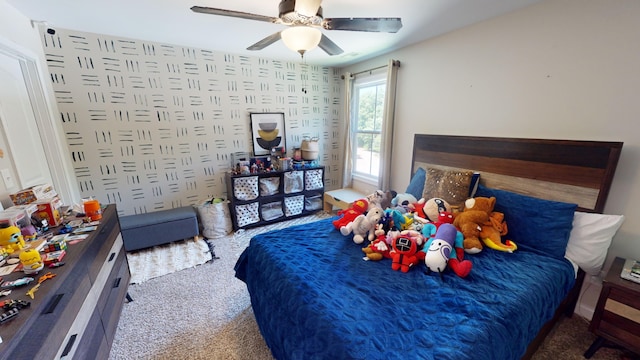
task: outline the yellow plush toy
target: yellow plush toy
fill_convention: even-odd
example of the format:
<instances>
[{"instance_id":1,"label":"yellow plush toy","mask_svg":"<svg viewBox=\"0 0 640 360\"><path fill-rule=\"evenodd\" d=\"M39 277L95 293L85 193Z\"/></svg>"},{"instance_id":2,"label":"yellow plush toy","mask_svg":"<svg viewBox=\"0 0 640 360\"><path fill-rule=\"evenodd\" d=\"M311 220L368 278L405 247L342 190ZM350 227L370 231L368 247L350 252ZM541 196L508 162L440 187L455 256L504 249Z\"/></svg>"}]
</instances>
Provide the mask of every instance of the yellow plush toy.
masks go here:
<instances>
[{"instance_id":1,"label":"yellow plush toy","mask_svg":"<svg viewBox=\"0 0 640 360\"><path fill-rule=\"evenodd\" d=\"M9 226L4 228L0 228L0 245L5 251L8 254L21 250L25 245L25 243L21 231L18 227L14 226Z\"/></svg>"}]
</instances>

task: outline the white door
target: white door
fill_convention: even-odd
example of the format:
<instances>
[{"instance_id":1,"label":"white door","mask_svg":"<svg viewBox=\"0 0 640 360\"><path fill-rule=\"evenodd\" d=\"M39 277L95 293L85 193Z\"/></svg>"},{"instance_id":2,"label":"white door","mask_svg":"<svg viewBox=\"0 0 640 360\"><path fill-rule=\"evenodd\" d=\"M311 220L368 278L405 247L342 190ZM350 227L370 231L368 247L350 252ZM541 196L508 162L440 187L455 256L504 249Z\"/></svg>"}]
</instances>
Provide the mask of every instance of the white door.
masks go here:
<instances>
[{"instance_id":1,"label":"white door","mask_svg":"<svg viewBox=\"0 0 640 360\"><path fill-rule=\"evenodd\" d=\"M5 187L7 193L27 187L43 183L51 183L51 172L46 160L44 150L36 122L31 100L28 93L20 63L17 59L0 53L0 124L3 137L0 142L4 142L4 161L0 161L0 175L8 169L13 174L14 186ZM1 197L6 200L6 193Z\"/></svg>"}]
</instances>

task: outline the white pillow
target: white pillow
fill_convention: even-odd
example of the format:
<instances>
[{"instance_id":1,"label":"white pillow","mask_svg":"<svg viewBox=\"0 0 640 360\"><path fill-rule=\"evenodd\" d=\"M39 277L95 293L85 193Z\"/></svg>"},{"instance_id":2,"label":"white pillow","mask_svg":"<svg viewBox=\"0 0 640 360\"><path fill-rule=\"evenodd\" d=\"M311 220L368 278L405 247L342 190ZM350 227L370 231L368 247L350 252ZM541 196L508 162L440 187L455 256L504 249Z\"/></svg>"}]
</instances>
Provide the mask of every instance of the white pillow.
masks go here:
<instances>
[{"instance_id":1,"label":"white pillow","mask_svg":"<svg viewBox=\"0 0 640 360\"><path fill-rule=\"evenodd\" d=\"M593 275L598 275L605 261L608 249L614 236L624 220L624 215L608 215L593 213L575 212L573 222L573 227L571 231L565 255L567 257L578 265L588 274Z\"/></svg>"}]
</instances>

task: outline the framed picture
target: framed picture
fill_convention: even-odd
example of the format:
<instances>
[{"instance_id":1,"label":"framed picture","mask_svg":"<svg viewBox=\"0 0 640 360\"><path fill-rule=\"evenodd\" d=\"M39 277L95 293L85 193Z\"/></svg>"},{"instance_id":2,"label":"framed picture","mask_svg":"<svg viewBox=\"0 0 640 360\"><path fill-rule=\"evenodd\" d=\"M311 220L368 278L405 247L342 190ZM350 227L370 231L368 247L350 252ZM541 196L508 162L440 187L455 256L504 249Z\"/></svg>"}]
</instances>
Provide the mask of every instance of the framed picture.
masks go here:
<instances>
[{"instance_id":1,"label":"framed picture","mask_svg":"<svg viewBox=\"0 0 640 360\"><path fill-rule=\"evenodd\" d=\"M271 154L271 149L275 147L282 147L286 149L285 138L285 134L284 113L277 113L250 113L252 133L254 156L268 155Z\"/></svg>"}]
</instances>

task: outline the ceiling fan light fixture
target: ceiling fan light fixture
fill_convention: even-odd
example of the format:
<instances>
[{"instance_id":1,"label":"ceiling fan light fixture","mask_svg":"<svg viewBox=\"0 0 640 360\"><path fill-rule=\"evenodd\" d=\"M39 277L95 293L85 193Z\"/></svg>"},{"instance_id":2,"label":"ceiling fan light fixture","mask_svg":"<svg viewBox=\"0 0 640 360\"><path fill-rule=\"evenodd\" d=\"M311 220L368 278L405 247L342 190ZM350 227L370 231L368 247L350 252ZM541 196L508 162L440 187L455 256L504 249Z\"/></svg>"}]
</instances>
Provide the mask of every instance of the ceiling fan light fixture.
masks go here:
<instances>
[{"instance_id":1,"label":"ceiling fan light fixture","mask_svg":"<svg viewBox=\"0 0 640 360\"><path fill-rule=\"evenodd\" d=\"M312 17L317 15L319 8L321 4L321 0L295 0L294 10L298 13L304 16L308 17Z\"/></svg>"},{"instance_id":2,"label":"ceiling fan light fixture","mask_svg":"<svg viewBox=\"0 0 640 360\"><path fill-rule=\"evenodd\" d=\"M303 54L312 49L318 46L322 36L322 32L316 28L308 26L293 26L286 29L281 32L281 37L285 45L290 49L301 54Z\"/></svg>"}]
</instances>

